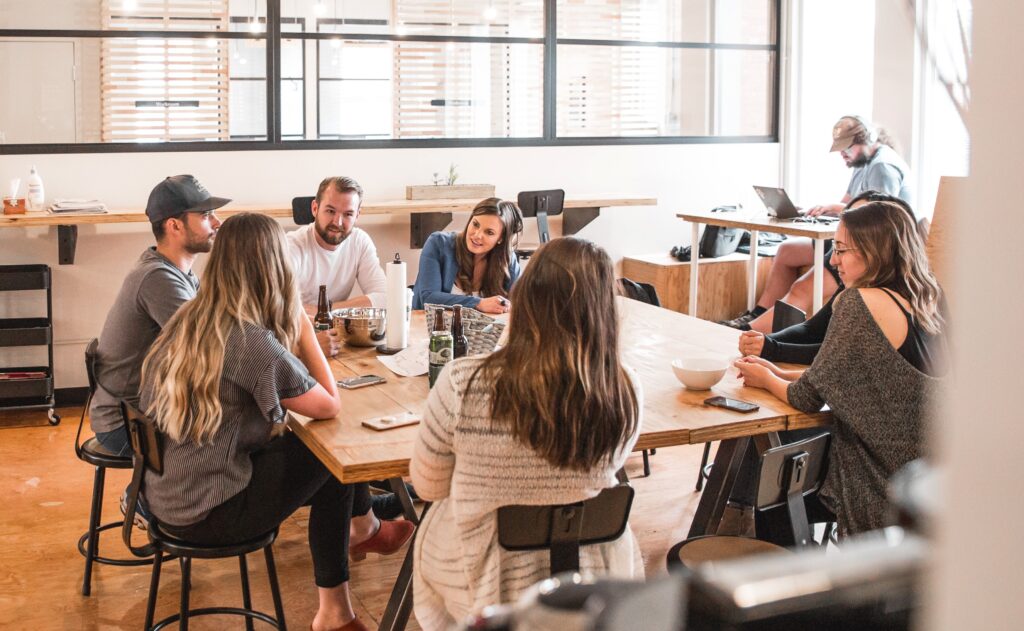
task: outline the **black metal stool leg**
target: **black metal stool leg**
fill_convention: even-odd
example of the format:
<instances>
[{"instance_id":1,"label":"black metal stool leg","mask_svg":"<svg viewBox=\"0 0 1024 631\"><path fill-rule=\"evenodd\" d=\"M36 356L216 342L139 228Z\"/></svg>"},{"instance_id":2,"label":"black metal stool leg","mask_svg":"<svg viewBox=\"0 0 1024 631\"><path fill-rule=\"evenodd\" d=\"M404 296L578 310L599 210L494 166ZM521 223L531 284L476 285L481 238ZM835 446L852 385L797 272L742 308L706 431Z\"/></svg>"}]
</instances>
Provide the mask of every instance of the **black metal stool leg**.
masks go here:
<instances>
[{"instance_id":1,"label":"black metal stool leg","mask_svg":"<svg viewBox=\"0 0 1024 631\"><path fill-rule=\"evenodd\" d=\"M181 573L181 598L179 627L180 631L188 631L189 602L191 583L191 557L180 557Z\"/></svg>"},{"instance_id":2,"label":"black metal stool leg","mask_svg":"<svg viewBox=\"0 0 1024 631\"><path fill-rule=\"evenodd\" d=\"M282 631L286 631L285 615L276 572L276 567L273 555L272 545L268 545L264 549L267 570L275 609L275 613L278 623L278 628Z\"/></svg>"},{"instance_id":3,"label":"black metal stool leg","mask_svg":"<svg viewBox=\"0 0 1024 631\"><path fill-rule=\"evenodd\" d=\"M96 466L95 470L88 536L88 540L82 591L83 596L89 596L91 592L91 578L94 560L98 555L99 535L98 530L101 520L103 491L105 482L105 467Z\"/></svg>"},{"instance_id":4,"label":"black metal stool leg","mask_svg":"<svg viewBox=\"0 0 1024 631\"><path fill-rule=\"evenodd\" d=\"M152 628L159 585L163 556L162 550L157 550L154 555L153 570L152 568L151 579L144 624L144 631L148 631Z\"/></svg>"},{"instance_id":5,"label":"black metal stool leg","mask_svg":"<svg viewBox=\"0 0 1024 631\"><path fill-rule=\"evenodd\" d=\"M252 610L252 606L246 556L244 553L239 556L239 564L242 589L243 603L243 607L248 610ZM252 618L247 616L245 621L247 631L253 631L253 622Z\"/></svg>"},{"instance_id":6,"label":"black metal stool leg","mask_svg":"<svg viewBox=\"0 0 1024 631\"><path fill-rule=\"evenodd\" d=\"M704 443L704 449L701 464L698 472L698 476L695 488L696 491L701 491L703 487L703 483L705 476L705 471L710 454L711 442Z\"/></svg>"},{"instance_id":7,"label":"black metal stool leg","mask_svg":"<svg viewBox=\"0 0 1024 631\"><path fill-rule=\"evenodd\" d=\"M644 477L649 477L651 472L649 460L649 450L643 450L642 453L643 467L643 471Z\"/></svg>"}]
</instances>

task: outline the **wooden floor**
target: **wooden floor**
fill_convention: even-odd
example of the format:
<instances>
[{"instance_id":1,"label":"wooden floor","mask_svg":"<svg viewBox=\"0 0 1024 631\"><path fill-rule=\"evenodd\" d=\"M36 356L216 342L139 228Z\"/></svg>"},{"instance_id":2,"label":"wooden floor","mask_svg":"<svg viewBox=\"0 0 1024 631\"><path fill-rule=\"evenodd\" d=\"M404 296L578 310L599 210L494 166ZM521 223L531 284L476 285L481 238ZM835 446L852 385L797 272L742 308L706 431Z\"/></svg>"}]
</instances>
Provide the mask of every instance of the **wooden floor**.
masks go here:
<instances>
[{"instance_id":1,"label":"wooden floor","mask_svg":"<svg viewBox=\"0 0 1024 631\"><path fill-rule=\"evenodd\" d=\"M76 548L77 540L86 529L94 469L76 458L73 447L80 409L68 408L59 410L64 420L59 426L6 427L0 413L0 595L0 626L4 629L136 629L142 628L150 567L95 566L91 597L80 595L84 563ZM660 449L652 460L653 476L643 479L640 455L633 456L626 466L637 492L630 523L641 545L648 576L665 573L665 554L672 544L684 538L698 501L693 486L701 455L701 446ZM292 630L308 628L317 605L306 535L307 510L302 509L282 525L275 550L287 621ZM399 554L391 557L372 556L352 566L352 589L358 615L375 627L382 613L403 557ZM242 606L236 560L210 561L194 561L192 606ZM177 610L179 595L179 571L176 563L165 565L157 608L157 620ZM250 555L250 577L256 609L273 612L262 555ZM117 500L129 477L127 471L109 471L103 508L105 522L120 517ZM238 618L210 617L193 621L193 629L228 629L245 628ZM101 553L112 556L126 555L117 530L101 536ZM408 629L419 629L413 620Z\"/></svg>"}]
</instances>

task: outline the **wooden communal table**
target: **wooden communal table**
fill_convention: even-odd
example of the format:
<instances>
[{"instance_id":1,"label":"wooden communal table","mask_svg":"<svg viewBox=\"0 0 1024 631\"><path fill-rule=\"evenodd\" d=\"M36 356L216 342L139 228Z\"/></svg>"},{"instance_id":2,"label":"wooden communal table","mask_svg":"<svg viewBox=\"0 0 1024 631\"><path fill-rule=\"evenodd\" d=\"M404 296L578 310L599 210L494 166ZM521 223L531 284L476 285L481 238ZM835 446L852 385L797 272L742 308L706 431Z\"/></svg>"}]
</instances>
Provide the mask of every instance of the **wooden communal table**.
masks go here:
<instances>
[{"instance_id":1,"label":"wooden communal table","mask_svg":"<svg viewBox=\"0 0 1024 631\"><path fill-rule=\"evenodd\" d=\"M834 237L837 222L823 223L815 223L776 219L765 215L748 218L744 217L742 212L688 212L676 214L678 218L691 222L691 280L688 313L696 315L699 248L699 229L701 224L744 229L751 231L751 244L747 278L747 309L753 309L756 303L757 263L757 239L759 231L775 232L791 236L812 238L814 246L813 312L819 311L823 302L824 242Z\"/></svg>"},{"instance_id":2,"label":"wooden communal table","mask_svg":"<svg viewBox=\"0 0 1024 631\"><path fill-rule=\"evenodd\" d=\"M642 429L635 450L721 441L708 483L702 495L690 531L692 536L716 531L749 440L756 436L761 447L778 443L777 432L798 427L810 427L828 423L829 413L804 414L790 407L763 390L743 387L733 368L709 393L684 390L669 367L674 358L697 355L736 356L739 331L672 311L624 299L618 299L623 326L622 351L624 361L638 372L645 397ZM360 426L364 419L403 412L423 413L428 392L427 377L398 378L378 362L373 349L345 349L331 365L337 378L372 373L388 377L382 385L341 392L342 412L334 419L322 420L294 417L290 427L342 482L352 483L387 478L401 498L409 520L418 521L400 477L407 475L418 426L378 432ZM411 609L410 583L412 567L411 546L379 628L389 630L402 629ZM761 409L747 415L703 405L703 400L715 394L756 402ZM427 334L423 312L413 312L410 341L425 340Z\"/></svg>"},{"instance_id":3,"label":"wooden communal table","mask_svg":"<svg viewBox=\"0 0 1024 631\"><path fill-rule=\"evenodd\" d=\"M112 210L101 214L75 213L53 214L43 210L17 215L0 215L0 228L43 226L58 226L59 264L73 264L78 226L92 224L116 224L149 222L142 209ZM442 229L452 221L452 212L470 212L480 199L437 199L422 200L369 201L361 207L361 214L410 216L410 240L412 248L420 248L431 233ZM631 206L653 206L657 204L657 198L618 196L577 196L566 199L564 206L563 234L574 234L596 218L603 207ZM292 217L291 205L231 205L215 211L221 219L243 212L255 212L281 218Z\"/></svg>"}]
</instances>

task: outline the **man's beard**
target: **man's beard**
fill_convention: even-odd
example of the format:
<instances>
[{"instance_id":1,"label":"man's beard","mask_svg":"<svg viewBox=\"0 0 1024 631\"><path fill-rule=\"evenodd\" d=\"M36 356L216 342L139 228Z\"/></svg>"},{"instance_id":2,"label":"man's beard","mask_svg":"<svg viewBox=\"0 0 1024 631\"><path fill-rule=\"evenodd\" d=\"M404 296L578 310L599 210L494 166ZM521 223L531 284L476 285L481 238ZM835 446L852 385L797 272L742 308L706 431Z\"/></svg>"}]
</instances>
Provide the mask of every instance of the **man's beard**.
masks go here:
<instances>
[{"instance_id":1,"label":"man's beard","mask_svg":"<svg viewBox=\"0 0 1024 631\"><path fill-rule=\"evenodd\" d=\"M215 233L206 237L199 237L186 226L186 232L187 240L183 248L191 254L207 253L212 250Z\"/></svg>"},{"instance_id":2,"label":"man's beard","mask_svg":"<svg viewBox=\"0 0 1024 631\"><path fill-rule=\"evenodd\" d=\"M848 164L848 168L855 168L864 166L868 164L871 158L866 154L868 153L862 151L857 157Z\"/></svg>"},{"instance_id":3,"label":"man's beard","mask_svg":"<svg viewBox=\"0 0 1024 631\"><path fill-rule=\"evenodd\" d=\"M318 224L314 224L317 233L324 242L335 246L339 245L349 236L351 231L349 230L340 229L336 231L329 231L325 228L321 228Z\"/></svg>"}]
</instances>

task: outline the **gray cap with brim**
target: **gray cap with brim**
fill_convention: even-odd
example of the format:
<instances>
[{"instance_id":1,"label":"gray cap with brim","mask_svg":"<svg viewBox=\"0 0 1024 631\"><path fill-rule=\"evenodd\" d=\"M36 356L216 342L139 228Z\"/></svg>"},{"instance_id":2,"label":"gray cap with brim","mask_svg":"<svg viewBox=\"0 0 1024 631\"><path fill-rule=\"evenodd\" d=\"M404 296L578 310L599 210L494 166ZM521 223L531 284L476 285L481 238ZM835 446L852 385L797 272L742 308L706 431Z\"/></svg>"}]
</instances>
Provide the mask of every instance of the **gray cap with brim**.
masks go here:
<instances>
[{"instance_id":1,"label":"gray cap with brim","mask_svg":"<svg viewBox=\"0 0 1024 631\"><path fill-rule=\"evenodd\" d=\"M219 208L229 203L230 199L212 196L193 175L175 175L167 178L156 186L150 193L145 212L151 223L157 223L171 217L175 217L187 212L208 212Z\"/></svg>"}]
</instances>

